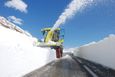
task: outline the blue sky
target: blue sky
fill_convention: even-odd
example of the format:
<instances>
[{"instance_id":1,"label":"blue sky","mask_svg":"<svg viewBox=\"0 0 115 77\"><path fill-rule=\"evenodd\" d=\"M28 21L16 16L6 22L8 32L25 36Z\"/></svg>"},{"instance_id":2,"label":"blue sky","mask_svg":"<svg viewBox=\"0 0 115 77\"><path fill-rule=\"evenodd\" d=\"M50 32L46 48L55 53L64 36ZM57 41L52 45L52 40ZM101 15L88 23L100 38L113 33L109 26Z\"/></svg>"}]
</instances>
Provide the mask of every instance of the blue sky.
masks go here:
<instances>
[{"instance_id":1,"label":"blue sky","mask_svg":"<svg viewBox=\"0 0 115 77\"><path fill-rule=\"evenodd\" d=\"M81 45L94 41L98 41L102 39L110 34L115 34L115 1L113 0L108 1L106 0L105 2L97 3L96 5L92 5L83 10L79 12L73 17L64 24L60 26L64 29L65 29L65 40L64 44L65 48L81 46ZM42 34L41 34L40 30L45 27L52 27L55 22L66 7L71 1L72 0L23 0L26 5L27 5L26 10L28 12L17 10L14 8L9 7L5 6L5 2L6 4L7 0L0 0L0 16L3 16L7 18L7 17L11 16L15 16L18 18L22 19L23 20L22 24L23 23L20 27L32 34L33 36L38 38L42 38Z\"/></svg>"}]
</instances>

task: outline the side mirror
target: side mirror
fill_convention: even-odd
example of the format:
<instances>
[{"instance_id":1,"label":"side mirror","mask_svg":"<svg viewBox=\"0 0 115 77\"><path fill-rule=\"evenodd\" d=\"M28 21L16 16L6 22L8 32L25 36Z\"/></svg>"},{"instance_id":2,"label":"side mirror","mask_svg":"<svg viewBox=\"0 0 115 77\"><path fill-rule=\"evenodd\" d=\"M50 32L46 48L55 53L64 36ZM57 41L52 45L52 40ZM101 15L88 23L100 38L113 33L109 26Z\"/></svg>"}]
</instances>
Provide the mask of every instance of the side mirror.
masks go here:
<instances>
[{"instance_id":1,"label":"side mirror","mask_svg":"<svg viewBox=\"0 0 115 77\"><path fill-rule=\"evenodd\" d=\"M42 31L43 36L45 33L45 31Z\"/></svg>"},{"instance_id":2,"label":"side mirror","mask_svg":"<svg viewBox=\"0 0 115 77\"><path fill-rule=\"evenodd\" d=\"M64 40L65 31L66 30L62 29L60 31L60 39L63 39Z\"/></svg>"}]
</instances>

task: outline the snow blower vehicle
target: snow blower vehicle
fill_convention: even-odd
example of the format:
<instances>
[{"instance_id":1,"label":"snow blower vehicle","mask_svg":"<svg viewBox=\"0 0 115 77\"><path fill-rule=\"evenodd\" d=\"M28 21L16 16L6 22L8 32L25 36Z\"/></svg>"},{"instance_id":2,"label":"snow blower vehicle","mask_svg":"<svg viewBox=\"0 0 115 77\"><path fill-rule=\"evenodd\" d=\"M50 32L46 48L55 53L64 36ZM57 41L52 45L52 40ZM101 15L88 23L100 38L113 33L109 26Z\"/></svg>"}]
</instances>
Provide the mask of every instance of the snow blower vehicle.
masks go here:
<instances>
[{"instance_id":1,"label":"snow blower vehicle","mask_svg":"<svg viewBox=\"0 0 115 77\"><path fill-rule=\"evenodd\" d=\"M61 30L60 28L56 28L56 29L52 31L51 28L45 28L41 30L42 33L44 37L43 41L38 41L37 46L40 47L50 47L51 49L55 49L56 51L56 56L57 58L61 58L63 53L63 49L64 35L64 30L63 29Z\"/></svg>"}]
</instances>

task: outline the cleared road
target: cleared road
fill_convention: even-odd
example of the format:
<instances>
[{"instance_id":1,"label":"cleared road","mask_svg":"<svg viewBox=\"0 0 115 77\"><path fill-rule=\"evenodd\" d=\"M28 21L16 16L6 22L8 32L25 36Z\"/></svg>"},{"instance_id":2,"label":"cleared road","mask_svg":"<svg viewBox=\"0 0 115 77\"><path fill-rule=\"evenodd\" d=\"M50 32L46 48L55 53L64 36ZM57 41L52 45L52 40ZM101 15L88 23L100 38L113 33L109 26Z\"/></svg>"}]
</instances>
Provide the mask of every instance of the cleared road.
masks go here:
<instances>
[{"instance_id":1,"label":"cleared road","mask_svg":"<svg viewBox=\"0 0 115 77\"><path fill-rule=\"evenodd\" d=\"M66 56L61 59L59 59L55 61L53 61L50 63L41 68L31 72L32 73L27 74L24 76L22 77L88 77L85 71L81 68L80 67L78 63L69 56Z\"/></svg>"}]
</instances>

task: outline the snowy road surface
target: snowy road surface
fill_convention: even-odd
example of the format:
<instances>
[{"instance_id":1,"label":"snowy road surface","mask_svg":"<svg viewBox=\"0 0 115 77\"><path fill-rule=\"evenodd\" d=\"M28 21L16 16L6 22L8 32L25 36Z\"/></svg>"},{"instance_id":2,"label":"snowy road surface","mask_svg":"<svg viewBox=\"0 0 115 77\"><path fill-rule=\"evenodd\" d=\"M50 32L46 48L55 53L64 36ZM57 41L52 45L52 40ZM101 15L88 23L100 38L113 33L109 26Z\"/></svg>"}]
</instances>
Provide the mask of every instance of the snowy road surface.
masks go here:
<instances>
[{"instance_id":1,"label":"snowy road surface","mask_svg":"<svg viewBox=\"0 0 115 77\"><path fill-rule=\"evenodd\" d=\"M25 75L24 77L88 77L86 73L87 72L82 71L84 70L80 68L79 64L70 57L68 56L65 57L59 60L53 61L50 63L41 68L31 72L31 73Z\"/></svg>"}]
</instances>

